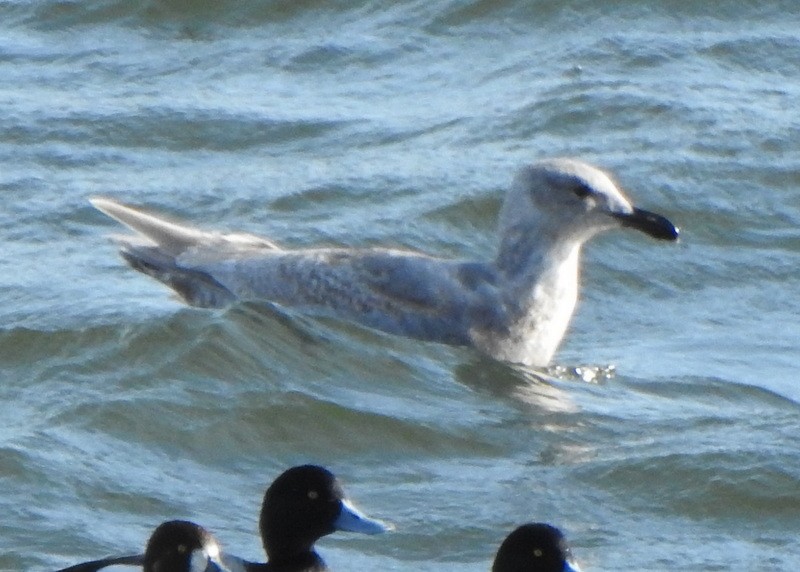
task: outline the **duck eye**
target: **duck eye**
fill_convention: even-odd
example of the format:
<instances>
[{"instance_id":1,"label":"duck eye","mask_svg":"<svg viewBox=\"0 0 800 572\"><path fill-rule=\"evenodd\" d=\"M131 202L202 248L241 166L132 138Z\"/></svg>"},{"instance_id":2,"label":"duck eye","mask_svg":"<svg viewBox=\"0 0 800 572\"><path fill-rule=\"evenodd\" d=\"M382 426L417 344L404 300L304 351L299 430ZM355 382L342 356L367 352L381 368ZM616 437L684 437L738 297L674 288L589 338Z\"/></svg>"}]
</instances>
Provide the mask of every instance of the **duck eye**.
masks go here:
<instances>
[{"instance_id":1,"label":"duck eye","mask_svg":"<svg viewBox=\"0 0 800 572\"><path fill-rule=\"evenodd\" d=\"M188 553L188 548L186 545L182 544L180 544L179 546L178 544L177 550L179 554L185 554L187 551Z\"/></svg>"},{"instance_id":2,"label":"duck eye","mask_svg":"<svg viewBox=\"0 0 800 572\"><path fill-rule=\"evenodd\" d=\"M543 552L541 549L537 548L533 551L534 556L538 558L543 556Z\"/></svg>"},{"instance_id":3,"label":"duck eye","mask_svg":"<svg viewBox=\"0 0 800 572\"><path fill-rule=\"evenodd\" d=\"M308 498L311 500L317 500L319 497L319 493L315 490L309 490L307 494Z\"/></svg>"},{"instance_id":4,"label":"duck eye","mask_svg":"<svg viewBox=\"0 0 800 572\"><path fill-rule=\"evenodd\" d=\"M578 183L573 190L576 196L580 199L584 199L594 194L594 192L591 187L584 183Z\"/></svg>"}]
</instances>

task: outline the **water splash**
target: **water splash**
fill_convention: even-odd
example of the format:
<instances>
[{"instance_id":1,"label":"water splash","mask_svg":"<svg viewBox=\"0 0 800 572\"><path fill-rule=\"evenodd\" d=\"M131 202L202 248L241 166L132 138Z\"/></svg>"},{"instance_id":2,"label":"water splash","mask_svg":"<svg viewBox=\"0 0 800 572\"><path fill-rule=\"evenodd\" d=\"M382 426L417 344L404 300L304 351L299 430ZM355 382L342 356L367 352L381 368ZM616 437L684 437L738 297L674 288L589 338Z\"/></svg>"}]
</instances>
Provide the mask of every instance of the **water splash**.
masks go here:
<instances>
[{"instance_id":1,"label":"water splash","mask_svg":"<svg viewBox=\"0 0 800 572\"><path fill-rule=\"evenodd\" d=\"M612 364L595 366L589 365L569 366L557 365L549 366L546 370L546 378L562 381L580 381L592 384L600 384L616 377L616 366Z\"/></svg>"}]
</instances>

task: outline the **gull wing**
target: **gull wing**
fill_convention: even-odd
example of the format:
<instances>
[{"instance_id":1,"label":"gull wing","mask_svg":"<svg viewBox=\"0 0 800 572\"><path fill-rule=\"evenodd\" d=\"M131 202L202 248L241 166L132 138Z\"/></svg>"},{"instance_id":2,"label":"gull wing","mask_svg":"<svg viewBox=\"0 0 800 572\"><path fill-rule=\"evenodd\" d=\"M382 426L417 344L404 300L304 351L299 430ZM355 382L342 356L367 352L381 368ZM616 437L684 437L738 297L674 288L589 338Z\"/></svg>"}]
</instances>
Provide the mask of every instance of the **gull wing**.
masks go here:
<instances>
[{"instance_id":1,"label":"gull wing","mask_svg":"<svg viewBox=\"0 0 800 572\"><path fill-rule=\"evenodd\" d=\"M262 237L246 233L223 233L198 229L188 225L172 221L161 215L156 215L136 207L128 206L108 198L96 197L89 200L91 204L100 211L134 231L140 236L139 240L128 237L117 237L118 241L124 244L142 245L146 243L157 247L164 255L173 257L194 255L200 257L205 256L210 259L228 256L239 250L270 250L279 248L276 244Z\"/></svg>"},{"instance_id":2,"label":"gull wing","mask_svg":"<svg viewBox=\"0 0 800 572\"><path fill-rule=\"evenodd\" d=\"M270 252L257 256L200 265L192 268L211 277L221 286L241 300L256 301L265 300L315 313L350 319L381 330L429 340L460 344L468 344L468 332L476 315L482 320L497 320L496 312L498 293L493 284L494 272L488 265L460 264L405 251L380 249L358 250L336 249L310 250Z\"/></svg>"}]
</instances>

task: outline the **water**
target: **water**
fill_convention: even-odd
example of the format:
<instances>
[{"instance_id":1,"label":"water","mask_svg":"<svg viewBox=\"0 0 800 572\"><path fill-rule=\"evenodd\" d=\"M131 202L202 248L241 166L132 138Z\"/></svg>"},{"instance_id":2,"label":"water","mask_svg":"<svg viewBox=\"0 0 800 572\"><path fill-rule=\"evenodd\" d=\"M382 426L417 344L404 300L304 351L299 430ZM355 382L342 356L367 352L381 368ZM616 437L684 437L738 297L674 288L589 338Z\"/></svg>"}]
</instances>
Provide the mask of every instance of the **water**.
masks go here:
<instances>
[{"instance_id":1,"label":"water","mask_svg":"<svg viewBox=\"0 0 800 572\"><path fill-rule=\"evenodd\" d=\"M64 2L0 2L0 418L0 570L43 570L139 548L158 521L188 517L210 528L228 549L255 560L262 556L255 523L263 489L285 467L310 460L332 467L368 514L394 522L398 531L376 539L334 534L319 549L333 569L485 571L503 536L522 521L547 520L564 528L585 570L792 570L800 566L800 387L796 377L800 306L800 82L800 11L794 2L466 2ZM557 155L576 155L611 169L638 204L671 217L684 231L680 245L664 245L633 233L609 234L590 246L585 255L581 304L550 377L544 380L462 349L405 340L344 324L243 306L216 312L184 308L157 284L125 268L106 236L120 229L89 206L87 196L105 194L217 228L263 233L286 245L391 245L472 258L492 256L496 209L515 168L526 160Z\"/></svg>"}]
</instances>

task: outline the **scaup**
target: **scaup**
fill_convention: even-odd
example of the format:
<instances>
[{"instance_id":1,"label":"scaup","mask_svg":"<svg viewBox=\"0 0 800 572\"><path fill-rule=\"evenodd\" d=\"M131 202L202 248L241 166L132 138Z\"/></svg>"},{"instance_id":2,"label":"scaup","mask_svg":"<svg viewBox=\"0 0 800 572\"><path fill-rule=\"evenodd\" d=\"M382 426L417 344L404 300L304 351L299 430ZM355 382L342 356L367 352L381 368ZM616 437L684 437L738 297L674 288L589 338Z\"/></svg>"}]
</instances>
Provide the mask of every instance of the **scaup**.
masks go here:
<instances>
[{"instance_id":1,"label":"scaup","mask_svg":"<svg viewBox=\"0 0 800 572\"><path fill-rule=\"evenodd\" d=\"M492 572L580 572L580 568L574 560L571 551L563 534L559 529L551 525L543 523L529 523L519 527L509 534L498 549L492 568Z\"/></svg>"},{"instance_id":2,"label":"scaup","mask_svg":"<svg viewBox=\"0 0 800 572\"><path fill-rule=\"evenodd\" d=\"M142 566L144 572L231 572L221 559L222 552L216 540L206 529L192 522L181 520L166 521L158 526L151 535L143 555L133 555L107 558L83 563L60 570L57 572L94 572L106 568L119 565Z\"/></svg>"},{"instance_id":3,"label":"scaup","mask_svg":"<svg viewBox=\"0 0 800 572\"><path fill-rule=\"evenodd\" d=\"M312 572L326 570L325 563L314 549L315 542L321 538L336 531L347 531L368 534L377 534L392 530L392 526L367 516L356 508L348 499L340 482L329 470L317 465L302 465L290 468L276 478L265 493L260 513L259 528L268 563L252 562L234 555L221 553L220 558L229 572ZM114 565L146 565L146 554L115 557L83 563L57 572L93 572Z\"/></svg>"}]
</instances>

